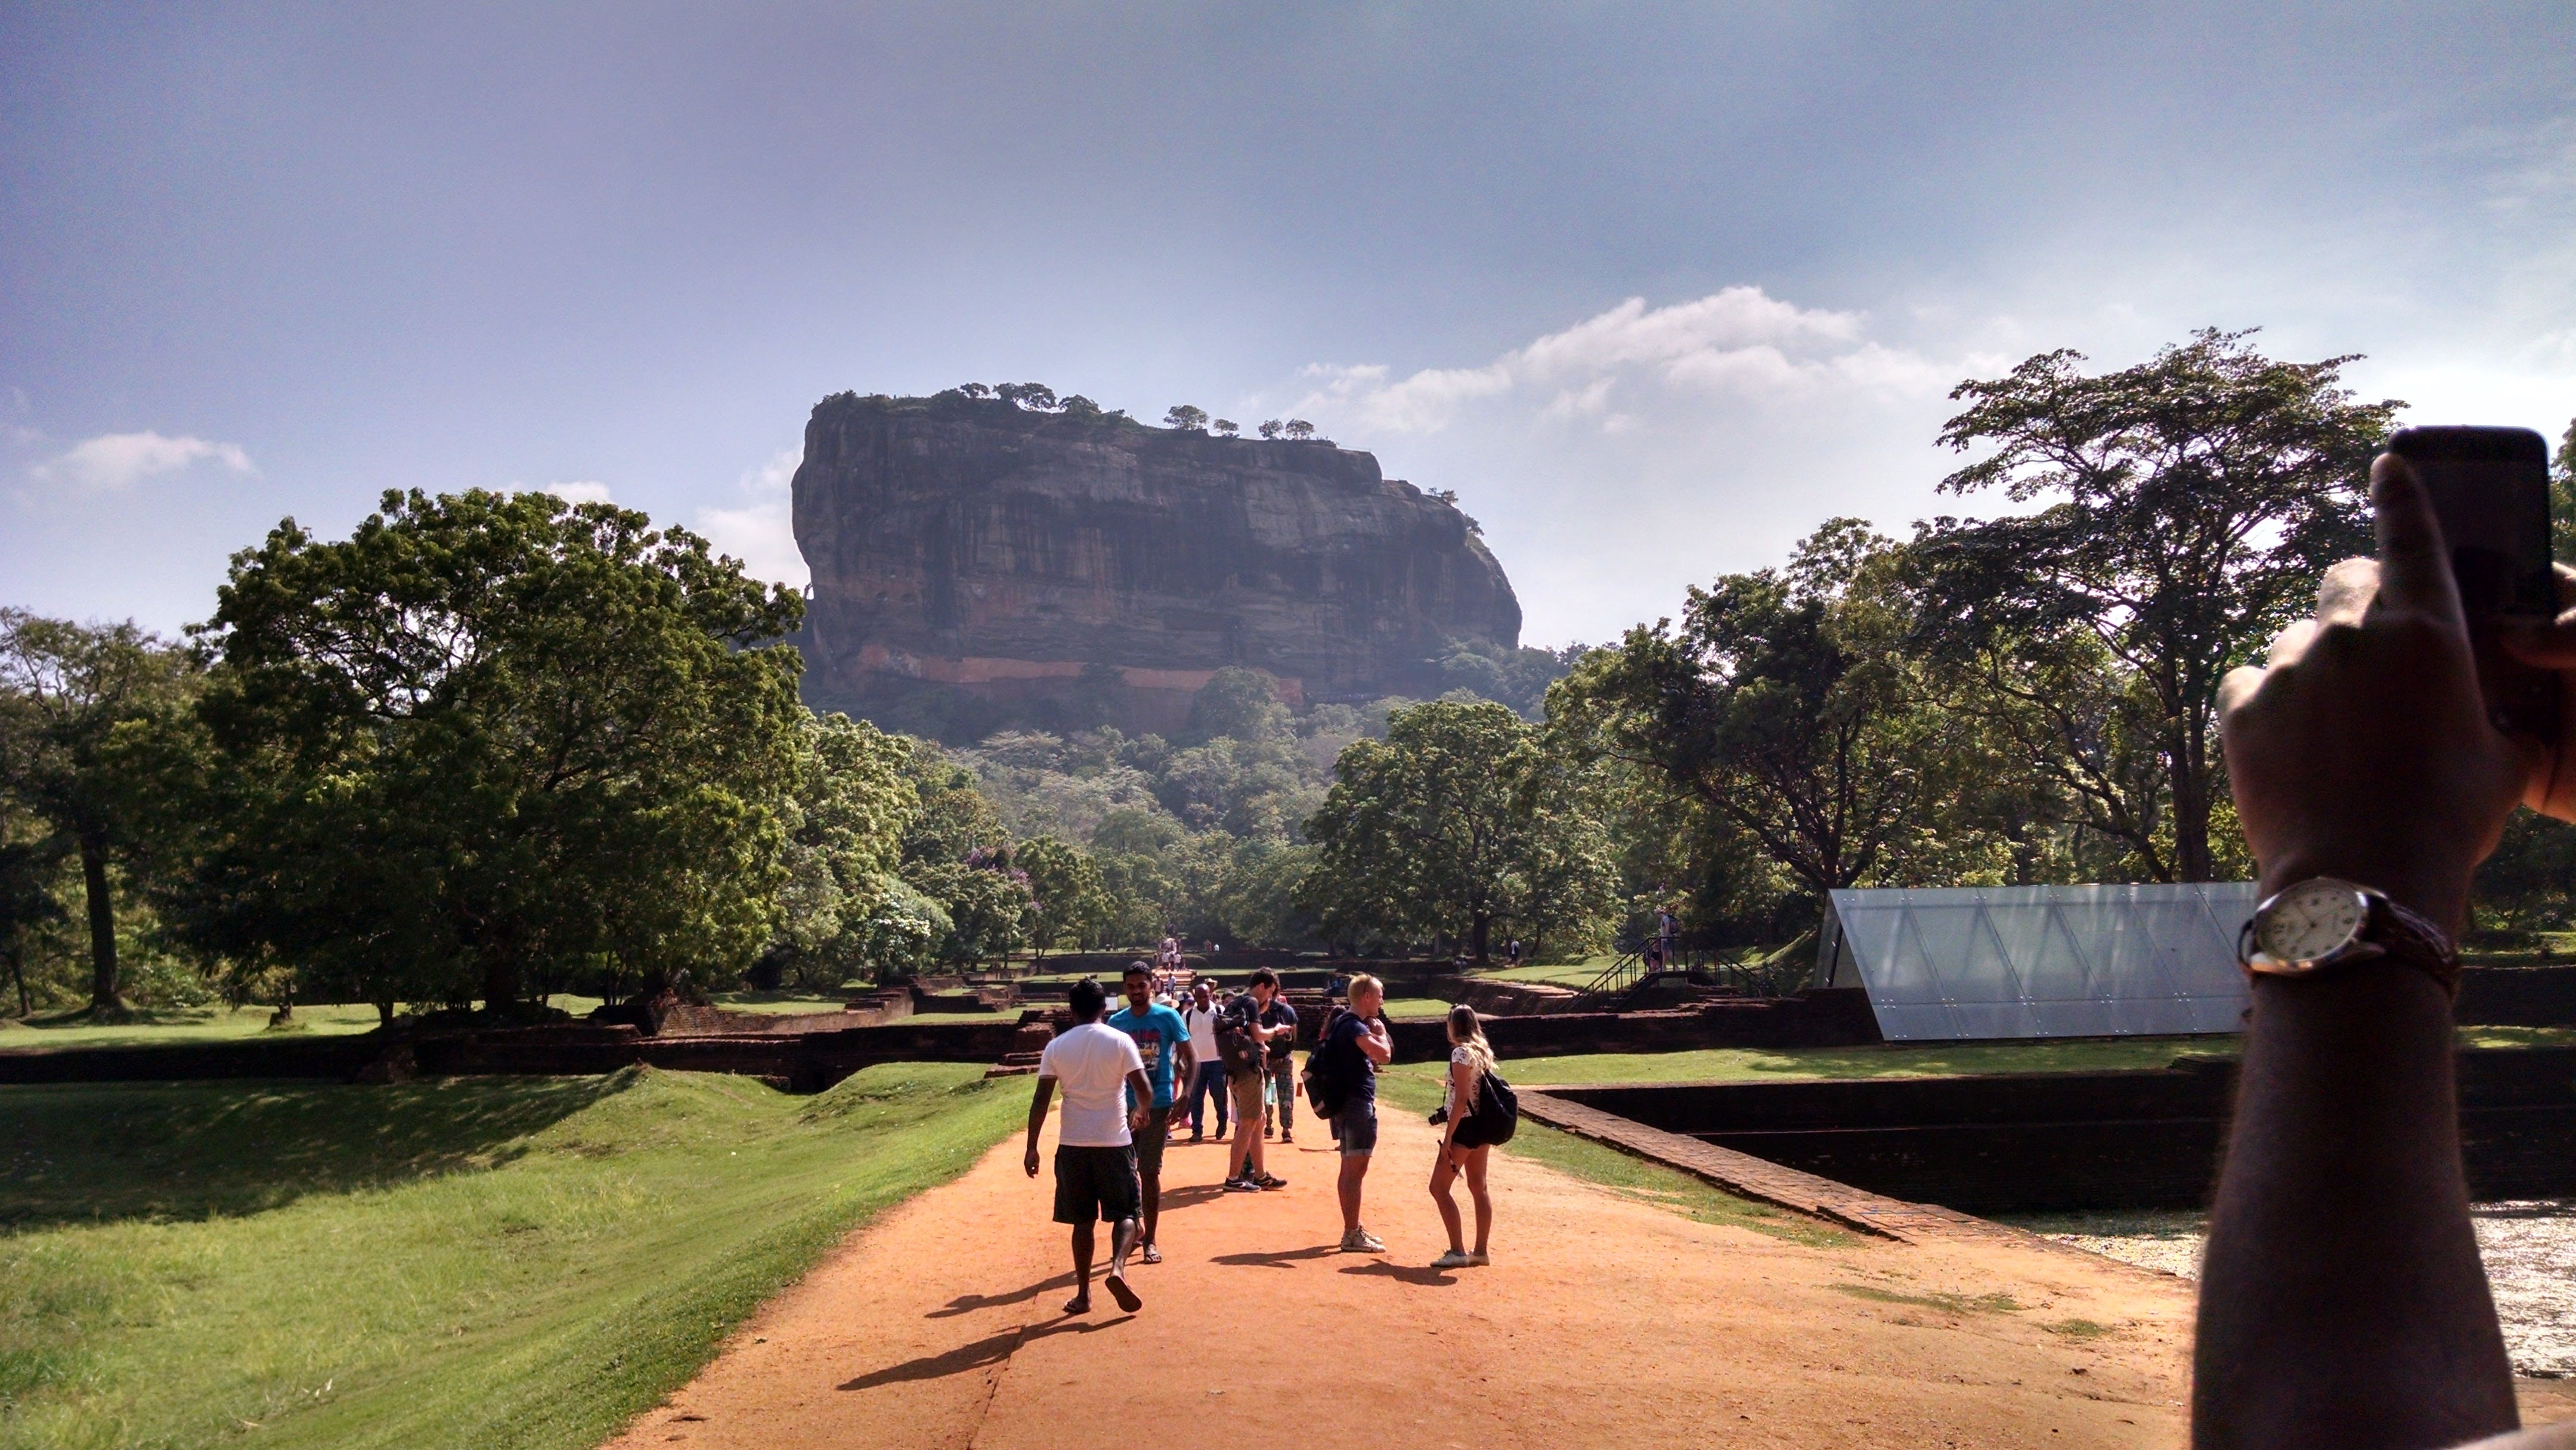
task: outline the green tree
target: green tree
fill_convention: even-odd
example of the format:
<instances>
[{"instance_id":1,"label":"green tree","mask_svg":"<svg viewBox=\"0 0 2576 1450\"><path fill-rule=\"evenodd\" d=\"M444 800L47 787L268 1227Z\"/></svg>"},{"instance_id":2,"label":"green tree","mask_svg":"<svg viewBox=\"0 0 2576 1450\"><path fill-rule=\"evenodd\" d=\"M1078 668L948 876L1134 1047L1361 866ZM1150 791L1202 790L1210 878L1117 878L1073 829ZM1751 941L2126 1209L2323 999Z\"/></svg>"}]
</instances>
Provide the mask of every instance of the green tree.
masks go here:
<instances>
[{"instance_id":1,"label":"green tree","mask_svg":"<svg viewBox=\"0 0 2576 1450\"><path fill-rule=\"evenodd\" d=\"M2308 606L2320 570L2336 558L2370 550L2364 494L2368 465L2401 403L2360 403L2339 381L2349 356L2298 364L2263 357L2238 334L2210 329L2131 368L2088 376L2071 349L2034 356L2002 379L1963 382L1951 395L1968 406L1945 425L1941 442L1985 455L1943 480L1943 490L1963 495L2000 487L2014 503L2047 502L2035 513L1980 522L1941 518L1923 528L1913 548L1928 592L1926 614L1955 636L2050 651L2057 661L2109 671L2084 691L2126 712L2119 731L2152 744L2170 845L2141 856L2157 879L2210 880L2216 864L2209 823L2225 794L2213 738L2215 689L2226 671ZM2148 833L2134 828L2126 839L2143 851ZM2133 821L2156 813L2132 801Z\"/></svg>"},{"instance_id":2,"label":"green tree","mask_svg":"<svg viewBox=\"0 0 2576 1450\"><path fill-rule=\"evenodd\" d=\"M1280 435L1283 425L1280 419L1266 420L1258 425L1258 433L1264 439L1275 439Z\"/></svg>"},{"instance_id":3,"label":"green tree","mask_svg":"<svg viewBox=\"0 0 2576 1450\"><path fill-rule=\"evenodd\" d=\"M0 805L0 960L5 960L18 998L20 1018L33 1014L33 1003L26 976L26 956L33 936L42 929L69 916L56 890L70 849L68 838L58 833L13 830L9 812Z\"/></svg>"},{"instance_id":4,"label":"green tree","mask_svg":"<svg viewBox=\"0 0 2576 1450\"><path fill-rule=\"evenodd\" d=\"M779 922L766 956L784 976L806 987L828 990L872 966L881 974L887 964L870 959L887 899L910 894L895 891L903 839L921 810L909 773L911 742L840 715L808 716L802 721L799 780L784 809L785 835Z\"/></svg>"},{"instance_id":5,"label":"green tree","mask_svg":"<svg viewBox=\"0 0 2576 1450\"><path fill-rule=\"evenodd\" d=\"M2576 562L2576 420L2571 420L2552 459L2551 492L2554 556L2561 561Z\"/></svg>"},{"instance_id":6,"label":"green tree","mask_svg":"<svg viewBox=\"0 0 2576 1450\"><path fill-rule=\"evenodd\" d=\"M1208 427L1209 415L1203 410L1190 404L1175 405L1168 410L1163 421L1166 426L1180 431L1191 432L1203 431Z\"/></svg>"},{"instance_id":7,"label":"green tree","mask_svg":"<svg viewBox=\"0 0 2576 1450\"><path fill-rule=\"evenodd\" d=\"M794 651L768 645L796 625L802 604L791 591L754 582L692 535L613 506L479 491L438 497L391 492L346 541L323 542L289 520L235 559L205 636L220 658L200 708L207 746L195 791L205 824L178 914L197 942L239 960L282 962L326 978L365 983L372 999L484 1000L489 1012L509 1014L539 971L604 960L653 981L691 967L729 975L750 960L773 924L787 796L797 787L801 720Z\"/></svg>"},{"instance_id":8,"label":"green tree","mask_svg":"<svg viewBox=\"0 0 2576 1450\"><path fill-rule=\"evenodd\" d=\"M1908 852L1936 833L1925 819L1941 800L1948 720L1931 709L1904 647L1910 622L1891 547L1859 520L1838 518L1802 542L1788 568L1728 576L1689 594L1682 623L1637 627L1615 648L1594 651L1549 691L1549 728L1578 758L1620 761L1694 801L1747 836L1815 896L1874 878L1905 879Z\"/></svg>"},{"instance_id":9,"label":"green tree","mask_svg":"<svg viewBox=\"0 0 2576 1450\"><path fill-rule=\"evenodd\" d=\"M1496 930L1532 939L1596 929L1612 911L1615 879L1606 842L1566 777L1566 763L1545 750L1540 731L1493 701L1441 701L1397 713L1385 741L1355 741L1337 762L1338 780L1305 831L1317 848L1296 900L1337 935L1402 940L1444 935L1464 943L1476 960L1487 961Z\"/></svg>"},{"instance_id":10,"label":"green tree","mask_svg":"<svg viewBox=\"0 0 2576 1450\"><path fill-rule=\"evenodd\" d=\"M1232 438L1240 432L1240 425L1229 419L1217 418L1210 422L1209 428L1216 436Z\"/></svg>"},{"instance_id":11,"label":"green tree","mask_svg":"<svg viewBox=\"0 0 2576 1450\"><path fill-rule=\"evenodd\" d=\"M1260 671L1230 666L1215 672L1193 695L1190 713L1178 743L1194 746L1220 736L1250 742L1273 738L1287 732L1289 713L1278 698L1272 677Z\"/></svg>"},{"instance_id":12,"label":"green tree","mask_svg":"<svg viewBox=\"0 0 2576 1450\"><path fill-rule=\"evenodd\" d=\"M1110 897L1100 867L1085 852L1053 837L1040 836L1021 843L1013 853L1014 864L1026 875L1034 904L1031 910L1029 934L1034 947L1041 952L1069 941L1080 943L1091 940L1116 917L1116 905Z\"/></svg>"},{"instance_id":13,"label":"green tree","mask_svg":"<svg viewBox=\"0 0 2576 1450\"><path fill-rule=\"evenodd\" d=\"M1285 437L1291 440L1307 440L1314 437L1315 429L1311 422L1301 419L1292 419L1287 421L1282 430Z\"/></svg>"},{"instance_id":14,"label":"green tree","mask_svg":"<svg viewBox=\"0 0 2576 1450\"><path fill-rule=\"evenodd\" d=\"M91 1012L102 1017L122 1016L113 867L136 843L144 808L117 759L113 741L121 727L141 727L183 708L199 677L192 656L129 623L98 627L48 619L14 608L0 610L0 790L69 839L79 854L91 951Z\"/></svg>"}]
</instances>

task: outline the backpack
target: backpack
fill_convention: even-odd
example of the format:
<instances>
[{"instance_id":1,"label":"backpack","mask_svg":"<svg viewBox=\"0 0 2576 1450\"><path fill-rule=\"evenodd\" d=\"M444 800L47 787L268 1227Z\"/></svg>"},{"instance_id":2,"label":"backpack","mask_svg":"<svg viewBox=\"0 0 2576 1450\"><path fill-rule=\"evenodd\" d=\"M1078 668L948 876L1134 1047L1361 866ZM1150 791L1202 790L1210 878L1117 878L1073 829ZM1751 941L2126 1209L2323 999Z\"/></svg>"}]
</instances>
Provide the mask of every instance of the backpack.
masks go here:
<instances>
[{"instance_id":1,"label":"backpack","mask_svg":"<svg viewBox=\"0 0 2576 1450\"><path fill-rule=\"evenodd\" d=\"M1483 1147L1508 1143L1516 1132L1519 1112L1516 1094L1498 1073L1488 1070L1481 1077L1477 1103L1472 1116L1478 1125L1477 1135Z\"/></svg>"},{"instance_id":2,"label":"backpack","mask_svg":"<svg viewBox=\"0 0 2576 1450\"><path fill-rule=\"evenodd\" d=\"M1265 1049L1232 1015L1220 1018L1217 1033L1217 1044L1221 1059L1230 1077L1238 1077L1256 1074L1264 1070Z\"/></svg>"},{"instance_id":3,"label":"backpack","mask_svg":"<svg viewBox=\"0 0 2576 1450\"><path fill-rule=\"evenodd\" d=\"M1343 1074L1326 1049L1333 1027L1345 1012L1337 1007L1328 1015L1317 1040L1317 1047L1309 1053L1302 1075L1302 1081L1311 1111L1318 1117L1329 1118L1338 1116L1348 1092L1348 1085Z\"/></svg>"}]
</instances>

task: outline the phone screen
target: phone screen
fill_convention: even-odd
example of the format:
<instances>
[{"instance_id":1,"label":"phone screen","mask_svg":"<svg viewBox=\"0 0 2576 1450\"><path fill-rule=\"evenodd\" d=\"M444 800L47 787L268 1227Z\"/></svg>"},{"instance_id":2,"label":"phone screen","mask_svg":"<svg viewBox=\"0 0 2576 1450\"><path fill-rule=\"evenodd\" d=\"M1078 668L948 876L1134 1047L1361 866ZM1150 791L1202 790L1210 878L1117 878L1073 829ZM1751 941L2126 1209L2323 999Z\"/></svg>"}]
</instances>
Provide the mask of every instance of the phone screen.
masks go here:
<instances>
[{"instance_id":1,"label":"phone screen","mask_svg":"<svg viewBox=\"0 0 2576 1450\"><path fill-rule=\"evenodd\" d=\"M2408 428L2392 437L2388 450L2406 458L2426 488L2444 529L2465 612L2472 621L2512 618L2549 618L2557 613L2556 587L2552 572L2546 444L2538 434L2526 429L2479 427Z\"/></svg>"},{"instance_id":2,"label":"phone screen","mask_svg":"<svg viewBox=\"0 0 2576 1450\"><path fill-rule=\"evenodd\" d=\"M2556 739L2562 683L2556 674L2519 662L2496 644L2497 625L2507 620L2552 618L2557 612L2557 586L2552 567L2546 445L2540 435L2527 429L2484 427L2430 427L2401 430L2390 441L2387 450L2407 459L2426 488L2444 530L2491 721L2506 732Z\"/></svg>"}]
</instances>

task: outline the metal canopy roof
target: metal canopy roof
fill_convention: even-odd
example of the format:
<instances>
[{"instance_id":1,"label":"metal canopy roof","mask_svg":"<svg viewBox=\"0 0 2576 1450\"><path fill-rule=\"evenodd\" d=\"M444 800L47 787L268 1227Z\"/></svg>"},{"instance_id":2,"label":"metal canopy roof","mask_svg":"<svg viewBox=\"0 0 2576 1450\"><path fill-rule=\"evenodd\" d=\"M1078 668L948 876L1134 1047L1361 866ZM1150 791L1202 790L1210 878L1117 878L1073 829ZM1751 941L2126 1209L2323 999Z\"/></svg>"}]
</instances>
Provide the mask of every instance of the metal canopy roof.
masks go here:
<instances>
[{"instance_id":1,"label":"metal canopy roof","mask_svg":"<svg viewBox=\"0 0 2576 1450\"><path fill-rule=\"evenodd\" d=\"M2254 884L2241 882L1833 891L1820 940L1816 986L1865 986L1883 1036L1890 1042L2240 1032L2248 992L2236 956L2237 935L2257 903Z\"/></svg>"}]
</instances>

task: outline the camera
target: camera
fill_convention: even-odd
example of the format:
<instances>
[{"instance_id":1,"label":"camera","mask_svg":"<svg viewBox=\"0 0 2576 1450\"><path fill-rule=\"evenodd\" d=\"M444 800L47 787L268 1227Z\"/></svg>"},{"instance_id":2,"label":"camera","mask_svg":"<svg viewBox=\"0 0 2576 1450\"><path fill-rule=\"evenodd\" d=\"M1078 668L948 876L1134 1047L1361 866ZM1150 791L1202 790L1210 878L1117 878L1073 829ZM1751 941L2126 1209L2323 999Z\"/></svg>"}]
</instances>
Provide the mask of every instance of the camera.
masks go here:
<instances>
[{"instance_id":1,"label":"camera","mask_svg":"<svg viewBox=\"0 0 2576 1450\"><path fill-rule=\"evenodd\" d=\"M1445 1105L1429 1113L1427 1121L1431 1127L1443 1126L1449 1119L1449 1110Z\"/></svg>"}]
</instances>

